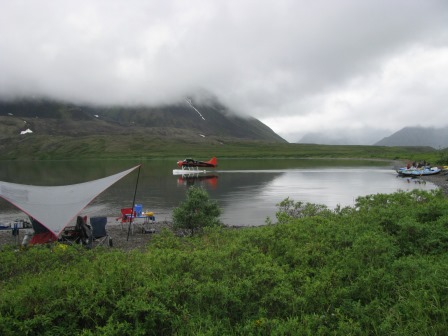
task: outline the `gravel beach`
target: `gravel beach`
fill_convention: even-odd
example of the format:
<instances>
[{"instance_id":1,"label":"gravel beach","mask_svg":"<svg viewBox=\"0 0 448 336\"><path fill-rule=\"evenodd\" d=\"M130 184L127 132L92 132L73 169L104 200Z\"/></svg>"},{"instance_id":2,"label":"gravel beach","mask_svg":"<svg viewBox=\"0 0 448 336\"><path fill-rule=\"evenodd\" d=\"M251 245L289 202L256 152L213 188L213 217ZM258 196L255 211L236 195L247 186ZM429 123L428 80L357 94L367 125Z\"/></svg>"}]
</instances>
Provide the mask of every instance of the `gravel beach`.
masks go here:
<instances>
[{"instance_id":1,"label":"gravel beach","mask_svg":"<svg viewBox=\"0 0 448 336\"><path fill-rule=\"evenodd\" d=\"M444 194L448 197L448 172L442 171L441 173L435 175L427 176L423 176L419 178L421 179L433 183L443 190Z\"/></svg>"},{"instance_id":2,"label":"gravel beach","mask_svg":"<svg viewBox=\"0 0 448 336\"><path fill-rule=\"evenodd\" d=\"M112 248L115 248L125 250L130 250L135 249L144 250L147 244L155 234L160 233L164 227L172 231L172 224L166 221L153 223L144 225L139 223L133 224L131 230L129 230L129 224L126 223L122 225L114 218L110 217L106 227L108 234L112 239ZM20 245L27 231L33 232L31 229L23 229L19 230L19 236L12 236L12 230L8 229L4 230L0 230L0 250L3 245L9 244Z\"/></svg>"}]
</instances>

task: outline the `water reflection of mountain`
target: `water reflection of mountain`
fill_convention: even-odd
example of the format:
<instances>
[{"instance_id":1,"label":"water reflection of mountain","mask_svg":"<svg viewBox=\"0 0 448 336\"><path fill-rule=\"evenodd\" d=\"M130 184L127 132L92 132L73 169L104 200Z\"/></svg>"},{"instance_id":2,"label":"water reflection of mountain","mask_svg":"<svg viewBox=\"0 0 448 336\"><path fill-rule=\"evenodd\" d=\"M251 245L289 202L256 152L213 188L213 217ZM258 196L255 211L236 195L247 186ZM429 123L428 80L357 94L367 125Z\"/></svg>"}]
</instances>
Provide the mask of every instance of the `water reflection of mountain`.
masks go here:
<instances>
[{"instance_id":1,"label":"water reflection of mountain","mask_svg":"<svg viewBox=\"0 0 448 336\"><path fill-rule=\"evenodd\" d=\"M133 167L139 164L138 162L120 161L88 161L9 161L1 163L2 168L0 171L0 180L8 182L33 185L50 186L63 185L80 183L105 177ZM128 179L133 177L126 177L123 179Z\"/></svg>"},{"instance_id":2,"label":"water reflection of mountain","mask_svg":"<svg viewBox=\"0 0 448 336\"><path fill-rule=\"evenodd\" d=\"M265 198L264 194L265 188L285 173L280 171L272 172L265 171L263 172L241 171L239 172L223 172L220 176L220 188L219 195L215 195L211 192L211 196L217 199L223 211L221 219L225 224L232 225L263 225L266 217L275 214L271 210L275 208L276 202Z\"/></svg>"},{"instance_id":3,"label":"water reflection of mountain","mask_svg":"<svg viewBox=\"0 0 448 336\"><path fill-rule=\"evenodd\" d=\"M219 173L219 190L217 191L209 190L210 195L218 200L228 203L233 201L233 196L237 193L246 193L249 198L253 195L255 195L263 189L265 185L269 183L277 177L283 174L283 172L247 172L243 171L235 172L229 172L223 171Z\"/></svg>"}]
</instances>

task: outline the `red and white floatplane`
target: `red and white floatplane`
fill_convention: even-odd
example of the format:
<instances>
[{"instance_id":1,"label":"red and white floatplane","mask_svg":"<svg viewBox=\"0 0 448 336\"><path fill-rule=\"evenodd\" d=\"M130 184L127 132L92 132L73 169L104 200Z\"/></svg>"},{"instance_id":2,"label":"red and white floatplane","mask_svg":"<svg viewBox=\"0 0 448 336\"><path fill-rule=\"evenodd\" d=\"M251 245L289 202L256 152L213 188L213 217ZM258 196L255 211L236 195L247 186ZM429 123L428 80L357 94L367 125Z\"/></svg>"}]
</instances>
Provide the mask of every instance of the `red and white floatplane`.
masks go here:
<instances>
[{"instance_id":1,"label":"red and white floatplane","mask_svg":"<svg viewBox=\"0 0 448 336\"><path fill-rule=\"evenodd\" d=\"M177 165L179 169L173 169L173 175L183 175L192 174L207 173L207 170L199 168L217 168L217 158L213 157L208 161L198 161L191 158L187 158L183 160L177 161Z\"/></svg>"}]
</instances>

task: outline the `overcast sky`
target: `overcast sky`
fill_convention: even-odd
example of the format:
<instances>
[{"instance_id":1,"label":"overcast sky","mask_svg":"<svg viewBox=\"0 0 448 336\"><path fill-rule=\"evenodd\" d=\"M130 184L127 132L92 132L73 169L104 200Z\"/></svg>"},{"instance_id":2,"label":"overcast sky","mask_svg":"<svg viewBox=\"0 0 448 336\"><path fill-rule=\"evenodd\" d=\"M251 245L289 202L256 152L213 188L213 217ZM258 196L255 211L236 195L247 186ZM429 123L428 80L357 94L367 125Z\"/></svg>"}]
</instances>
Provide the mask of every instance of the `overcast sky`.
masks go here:
<instances>
[{"instance_id":1,"label":"overcast sky","mask_svg":"<svg viewBox=\"0 0 448 336\"><path fill-rule=\"evenodd\" d=\"M406 126L448 126L448 0L194 0L0 0L0 98L35 95L86 103L109 104L158 104L174 102L201 92L209 92L234 111L258 118L289 141L296 141L309 132L368 134L370 129L390 134Z\"/></svg>"}]
</instances>

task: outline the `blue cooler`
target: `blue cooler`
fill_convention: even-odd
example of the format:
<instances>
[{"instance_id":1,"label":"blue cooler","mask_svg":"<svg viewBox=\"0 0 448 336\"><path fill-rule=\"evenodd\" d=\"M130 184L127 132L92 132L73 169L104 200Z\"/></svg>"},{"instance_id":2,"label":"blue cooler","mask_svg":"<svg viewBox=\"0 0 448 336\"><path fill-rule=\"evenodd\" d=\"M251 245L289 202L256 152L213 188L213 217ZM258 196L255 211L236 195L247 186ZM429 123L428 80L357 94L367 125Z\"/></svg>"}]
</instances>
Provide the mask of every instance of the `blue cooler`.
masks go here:
<instances>
[{"instance_id":1,"label":"blue cooler","mask_svg":"<svg viewBox=\"0 0 448 336\"><path fill-rule=\"evenodd\" d=\"M142 215L142 205L140 204L135 204L134 209L136 217L141 217Z\"/></svg>"}]
</instances>

